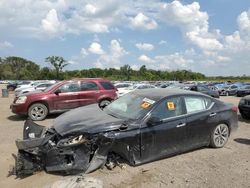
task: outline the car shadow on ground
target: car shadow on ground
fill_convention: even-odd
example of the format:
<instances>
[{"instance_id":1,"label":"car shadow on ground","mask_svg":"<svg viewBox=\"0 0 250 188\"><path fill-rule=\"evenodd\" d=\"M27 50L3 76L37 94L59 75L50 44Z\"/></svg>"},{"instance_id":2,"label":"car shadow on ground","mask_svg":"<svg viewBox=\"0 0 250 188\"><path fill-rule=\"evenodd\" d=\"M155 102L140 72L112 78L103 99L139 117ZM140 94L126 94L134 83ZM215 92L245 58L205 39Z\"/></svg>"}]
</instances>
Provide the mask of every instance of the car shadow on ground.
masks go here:
<instances>
[{"instance_id":1,"label":"car shadow on ground","mask_svg":"<svg viewBox=\"0 0 250 188\"><path fill-rule=\"evenodd\" d=\"M234 139L234 141L242 144L249 145L250 145L250 139L242 138L238 138Z\"/></svg>"},{"instance_id":2,"label":"car shadow on ground","mask_svg":"<svg viewBox=\"0 0 250 188\"><path fill-rule=\"evenodd\" d=\"M250 123L250 120L244 119L242 117L239 113L238 115L238 119L240 122L249 123Z\"/></svg>"},{"instance_id":3,"label":"car shadow on ground","mask_svg":"<svg viewBox=\"0 0 250 188\"><path fill-rule=\"evenodd\" d=\"M14 121L24 121L28 119L28 116L16 115L12 115L8 117L9 120ZM45 120L48 119L54 119L61 115L62 114L51 114L47 116Z\"/></svg>"},{"instance_id":4,"label":"car shadow on ground","mask_svg":"<svg viewBox=\"0 0 250 188\"><path fill-rule=\"evenodd\" d=\"M26 116L16 115L12 115L8 117L9 120L14 121L23 121L27 119L27 117Z\"/></svg>"}]
</instances>

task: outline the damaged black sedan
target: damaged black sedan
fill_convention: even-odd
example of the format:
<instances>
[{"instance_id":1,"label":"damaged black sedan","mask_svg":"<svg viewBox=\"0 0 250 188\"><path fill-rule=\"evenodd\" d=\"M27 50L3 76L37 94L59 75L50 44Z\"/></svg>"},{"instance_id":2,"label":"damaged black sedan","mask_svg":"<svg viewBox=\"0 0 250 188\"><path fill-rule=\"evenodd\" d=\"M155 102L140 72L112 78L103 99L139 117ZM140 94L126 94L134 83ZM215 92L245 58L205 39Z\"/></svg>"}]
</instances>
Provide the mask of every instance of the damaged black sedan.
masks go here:
<instances>
[{"instance_id":1,"label":"damaged black sedan","mask_svg":"<svg viewBox=\"0 0 250 188\"><path fill-rule=\"evenodd\" d=\"M51 173L63 172L69 174L81 172L88 173L101 167L109 161L110 154L119 156L133 166L149 162L204 146L211 146L217 148L223 147L226 143L232 131L236 129L238 125L237 114L237 108L231 105L197 92L168 89L146 89L144 90L137 90L121 97L102 110L95 104L75 109L68 112L56 118L52 127L48 128L38 125L30 120L25 122L22 140L16 140L18 151L14 173L17 175L28 175L40 170L45 170Z\"/></svg>"}]
</instances>

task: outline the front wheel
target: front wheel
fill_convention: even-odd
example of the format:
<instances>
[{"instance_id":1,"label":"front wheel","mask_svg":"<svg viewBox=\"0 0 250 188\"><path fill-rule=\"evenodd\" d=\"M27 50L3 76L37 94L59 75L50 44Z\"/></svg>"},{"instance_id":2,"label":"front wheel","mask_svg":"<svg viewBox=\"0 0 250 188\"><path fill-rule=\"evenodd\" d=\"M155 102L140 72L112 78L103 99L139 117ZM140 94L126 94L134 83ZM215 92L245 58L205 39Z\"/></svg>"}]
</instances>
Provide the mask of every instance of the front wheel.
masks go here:
<instances>
[{"instance_id":1,"label":"front wheel","mask_svg":"<svg viewBox=\"0 0 250 188\"><path fill-rule=\"evenodd\" d=\"M220 124L216 126L212 133L210 140L210 146L214 148L220 148L224 146L227 142L229 137L229 129L227 125L225 124Z\"/></svg>"},{"instance_id":2,"label":"front wheel","mask_svg":"<svg viewBox=\"0 0 250 188\"><path fill-rule=\"evenodd\" d=\"M111 101L109 100L103 100L99 103L99 107L102 109L103 109L111 103Z\"/></svg>"},{"instance_id":3,"label":"front wheel","mask_svg":"<svg viewBox=\"0 0 250 188\"><path fill-rule=\"evenodd\" d=\"M29 107L28 114L31 119L35 121L40 121L45 119L48 113L48 109L44 104L40 103L36 103L34 104Z\"/></svg>"}]
</instances>

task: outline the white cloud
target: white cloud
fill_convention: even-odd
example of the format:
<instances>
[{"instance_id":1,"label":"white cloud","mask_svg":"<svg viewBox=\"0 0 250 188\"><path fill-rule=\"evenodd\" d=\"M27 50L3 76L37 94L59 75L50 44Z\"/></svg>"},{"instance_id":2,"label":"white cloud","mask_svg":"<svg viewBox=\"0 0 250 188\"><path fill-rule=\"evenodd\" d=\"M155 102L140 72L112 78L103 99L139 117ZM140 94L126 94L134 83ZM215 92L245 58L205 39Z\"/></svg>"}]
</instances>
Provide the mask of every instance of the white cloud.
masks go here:
<instances>
[{"instance_id":1,"label":"white cloud","mask_svg":"<svg viewBox=\"0 0 250 188\"><path fill-rule=\"evenodd\" d=\"M89 52L95 54L104 54L104 52L101 45L99 43L95 42L93 42L88 49Z\"/></svg>"},{"instance_id":2,"label":"white cloud","mask_svg":"<svg viewBox=\"0 0 250 188\"><path fill-rule=\"evenodd\" d=\"M168 24L179 27L182 31L183 32L185 37L193 44L194 44L200 48L205 51L208 50L218 50L222 49L223 46L217 38L218 31L217 30L216 34L209 32L209 25L208 21L209 17L207 13L205 12L200 11L200 6L198 2L193 2L192 4L184 5L179 1L174 0L176 1L174 1L170 3L165 3L161 8L161 20L167 23Z\"/></svg>"},{"instance_id":3,"label":"white cloud","mask_svg":"<svg viewBox=\"0 0 250 188\"><path fill-rule=\"evenodd\" d=\"M161 42L160 40L158 44L160 45L163 45L167 43L165 40L161 40Z\"/></svg>"},{"instance_id":4,"label":"white cloud","mask_svg":"<svg viewBox=\"0 0 250 188\"><path fill-rule=\"evenodd\" d=\"M158 25L156 21L153 19L151 19L143 14L144 13L139 13L133 18L131 18L131 27L134 28L145 29L149 30L156 29Z\"/></svg>"},{"instance_id":5,"label":"white cloud","mask_svg":"<svg viewBox=\"0 0 250 188\"><path fill-rule=\"evenodd\" d=\"M55 9L51 9L47 14L45 20L44 18L41 22L42 29L44 29L44 31L51 33L55 33L59 30L60 24L60 23L57 16L57 11Z\"/></svg>"},{"instance_id":6,"label":"white cloud","mask_svg":"<svg viewBox=\"0 0 250 188\"><path fill-rule=\"evenodd\" d=\"M183 55L179 53L175 53L173 54L160 56L156 56L155 59L156 62L158 63L156 68L159 69L174 69L172 70L181 69L191 69L192 66L194 62L192 59L188 59L183 56Z\"/></svg>"},{"instance_id":7,"label":"white cloud","mask_svg":"<svg viewBox=\"0 0 250 188\"><path fill-rule=\"evenodd\" d=\"M135 64L130 66L132 67L131 68L134 70L139 70L140 68L140 66Z\"/></svg>"},{"instance_id":8,"label":"white cloud","mask_svg":"<svg viewBox=\"0 0 250 188\"><path fill-rule=\"evenodd\" d=\"M93 5L92 4L88 4L85 6L85 10L87 14L89 14L93 15L97 12L97 8Z\"/></svg>"},{"instance_id":9,"label":"white cloud","mask_svg":"<svg viewBox=\"0 0 250 188\"><path fill-rule=\"evenodd\" d=\"M153 63L154 61L154 60L147 56L143 54L144 55L142 55L137 59L140 61L147 63Z\"/></svg>"},{"instance_id":10,"label":"white cloud","mask_svg":"<svg viewBox=\"0 0 250 188\"><path fill-rule=\"evenodd\" d=\"M101 67L119 67L121 63L121 58L129 53L120 45L120 44L118 40L111 40L109 48L109 52L102 55L98 58L95 64L95 66L100 68Z\"/></svg>"},{"instance_id":11,"label":"white cloud","mask_svg":"<svg viewBox=\"0 0 250 188\"><path fill-rule=\"evenodd\" d=\"M136 43L135 45L138 49L143 50L145 50L150 51L154 49L154 45L147 43Z\"/></svg>"},{"instance_id":12,"label":"white cloud","mask_svg":"<svg viewBox=\"0 0 250 188\"><path fill-rule=\"evenodd\" d=\"M80 52L80 56L83 58L85 58L88 54L87 50L83 48L81 48Z\"/></svg>"},{"instance_id":13,"label":"white cloud","mask_svg":"<svg viewBox=\"0 0 250 188\"><path fill-rule=\"evenodd\" d=\"M13 44L7 41L3 41L5 42L0 42L0 49L3 49L10 48L14 47Z\"/></svg>"}]
</instances>

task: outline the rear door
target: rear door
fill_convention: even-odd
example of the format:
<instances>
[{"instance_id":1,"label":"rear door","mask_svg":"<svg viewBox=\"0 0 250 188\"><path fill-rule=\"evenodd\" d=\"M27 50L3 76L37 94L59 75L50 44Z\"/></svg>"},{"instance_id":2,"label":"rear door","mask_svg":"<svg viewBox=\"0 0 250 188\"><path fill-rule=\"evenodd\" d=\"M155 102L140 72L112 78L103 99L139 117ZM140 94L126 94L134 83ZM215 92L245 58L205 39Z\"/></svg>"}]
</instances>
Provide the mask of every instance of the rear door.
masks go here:
<instances>
[{"instance_id":1,"label":"rear door","mask_svg":"<svg viewBox=\"0 0 250 188\"><path fill-rule=\"evenodd\" d=\"M216 125L218 121L217 114L217 110L216 105L214 105L213 99L203 96L197 96L193 95L195 96L185 96L184 99L187 115L186 125L187 131L187 146L189 149L194 148L201 146L203 146L209 142L212 129Z\"/></svg>"},{"instance_id":2,"label":"rear door","mask_svg":"<svg viewBox=\"0 0 250 188\"><path fill-rule=\"evenodd\" d=\"M95 103L97 103L98 98L100 97L101 93L100 89L96 83L91 81L81 81L80 84L79 102L79 106L83 106Z\"/></svg>"}]
</instances>

